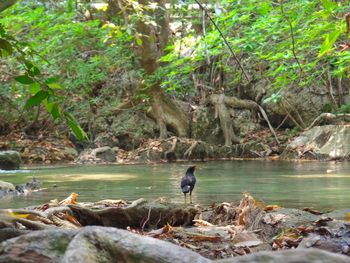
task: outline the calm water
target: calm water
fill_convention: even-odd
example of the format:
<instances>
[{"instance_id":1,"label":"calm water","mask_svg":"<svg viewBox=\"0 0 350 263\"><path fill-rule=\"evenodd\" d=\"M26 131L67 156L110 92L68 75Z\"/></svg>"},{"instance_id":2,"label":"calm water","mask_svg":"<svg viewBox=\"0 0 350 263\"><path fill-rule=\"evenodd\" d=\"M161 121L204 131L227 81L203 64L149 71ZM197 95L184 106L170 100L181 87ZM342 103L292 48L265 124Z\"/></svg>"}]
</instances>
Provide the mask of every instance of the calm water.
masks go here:
<instances>
[{"instance_id":1,"label":"calm water","mask_svg":"<svg viewBox=\"0 0 350 263\"><path fill-rule=\"evenodd\" d=\"M234 202L239 201L244 191L250 192L253 196L270 204L277 204L287 207L313 207L319 209L337 209L350 207L350 163L299 163L256 161L226 161L224 162L214 162L198 163L200 169L196 171L197 184L193 194L193 201L204 205L224 201ZM79 194L78 201L95 201L103 199L121 199L132 200L142 197L149 199L165 196L176 202L183 202L183 196L179 187L180 180L189 164L177 163L175 164L143 165L76 166L72 167L40 168L8 173L10 172L0 171L0 179L17 184L24 183L31 180L32 175L38 178L46 189L26 197L13 197L0 199L0 208L9 208L22 207L41 204L56 198L60 200L68 196L72 191ZM56 189L52 186L56 184Z\"/></svg>"}]
</instances>

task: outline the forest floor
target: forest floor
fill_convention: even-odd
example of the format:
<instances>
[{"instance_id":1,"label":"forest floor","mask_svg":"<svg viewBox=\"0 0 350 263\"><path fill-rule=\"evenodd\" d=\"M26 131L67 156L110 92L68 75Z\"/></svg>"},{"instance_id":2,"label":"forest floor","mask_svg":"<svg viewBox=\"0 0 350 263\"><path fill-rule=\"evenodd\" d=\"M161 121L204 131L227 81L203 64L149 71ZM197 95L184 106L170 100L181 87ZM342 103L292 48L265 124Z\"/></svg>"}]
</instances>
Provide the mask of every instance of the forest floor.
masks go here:
<instances>
[{"instance_id":1,"label":"forest floor","mask_svg":"<svg viewBox=\"0 0 350 263\"><path fill-rule=\"evenodd\" d=\"M255 199L248 193L243 193L242 201L235 203L224 202L220 204L213 204L209 207L202 207L198 205L188 205L172 203L164 198L151 201L140 199L130 202L122 200L103 200L93 203L81 203L77 201L78 194L73 193L63 201L53 200L35 207L20 209L9 209L0 211L0 242L12 237L25 236L13 245L10 241L0 245L0 256L17 257L16 250L12 249L15 245L18 250L23 245L21 257L32 256L30 258L42 256L50 242L43 243L41 238L37 238L41 230L49 230L58 229L62 236L55 234L56 242L65 242L67 231L71 233L84 227L93 225L123 229L135 234L141 239L140 247L132 248L132 253L138 254L143 248L143 241L146 245L148 240L141 237L152 237L169 242L193 251L208 259L216 259L229 258L263 251L282 250L297 248L317 248L339 254L350 255L349 238L349 209L328 213L324 213L308 208L300 209L288 209L273 205L268 205ZM112 246L118 246L119 242L113 244L101 237L98 242L99 251L119 251ZM96 245L95 236L91 237L85 236L87 244ZM30 255L26 251L27 247L36 248L36 252L30 251ZM34 231L39 231L35 238L29 234ZM42 238L48 239L47 235L43 232ZM135 235L127 237L135 240ZM77 251L85 248L80 246ZM171 256L164 253L163 257ZM60 251L61 256L66 251ZM55 251L50 247L50 252Z\"/></svg>"}]
</instances>

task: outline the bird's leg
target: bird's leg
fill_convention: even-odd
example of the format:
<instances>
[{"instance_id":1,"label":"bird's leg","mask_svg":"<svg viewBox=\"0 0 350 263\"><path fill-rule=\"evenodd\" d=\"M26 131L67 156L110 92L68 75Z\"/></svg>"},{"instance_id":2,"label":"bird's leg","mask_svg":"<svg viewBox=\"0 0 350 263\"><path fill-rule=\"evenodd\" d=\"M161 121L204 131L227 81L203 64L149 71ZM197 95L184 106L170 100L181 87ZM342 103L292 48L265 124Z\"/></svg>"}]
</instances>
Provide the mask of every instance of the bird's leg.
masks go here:
<instances>
[{"instance_id":1,"label":"bird's leg","mask_svg":"<svg viewBox=\"0 0 350 263\"><path fill-rule=\"evenodd\" d=\"M192 192L190 192L190 204L192 204L192 194L191 196Z\"/></svg>"},{"instance_id":2,"label":"bird's leg","mask_svg":"<svg viewBox=\"0 0 350 263\"><path fill-rule=\"evenodd\" d=\"M186 200L186 193L184 193L185 201L185 205L187 203Z\"/></svg>"}]
</instances>

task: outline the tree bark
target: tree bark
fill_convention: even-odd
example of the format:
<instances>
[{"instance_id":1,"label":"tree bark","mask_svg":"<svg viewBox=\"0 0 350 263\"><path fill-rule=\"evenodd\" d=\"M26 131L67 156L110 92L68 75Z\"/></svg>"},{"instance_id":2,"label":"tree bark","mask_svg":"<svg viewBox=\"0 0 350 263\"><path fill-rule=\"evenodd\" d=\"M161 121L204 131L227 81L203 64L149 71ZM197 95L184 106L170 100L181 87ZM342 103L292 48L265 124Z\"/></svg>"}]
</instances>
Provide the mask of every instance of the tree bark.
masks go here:
<instances>
[{"instance_id":1,"label":"tree bark","mask_svg":"<svg viewBox=\"0 0 350 263\"><path fill-rule=\"evenodd\" d=\"M139 57L140 64L147 76L153 75L159 67L159 59L162 54L167 42L169 34L168 19L165 7L165 1L160 0L155 1L158 5L158 9L145 11L147 16L154 18L157 26L155 26L150 23L146 23L145 18L140 18L136 25L136 28L141 40L141 45L137 45L136 52ZM141 91L150 98L150 103L151 109L149 113L158 123L160 132L160 138L164 138L168 137L167 131L169 127L176 132L179 137L186 137L189 132L189 119L185 112L170 98L162 90L158 81L155 82ZM139 0L139 3L144 6L147 6L152 2L148 0Z\"/></svg>"},{"instance_id":2,"label":"tree bark","mask_svg":"<svg viewBox=\"0 0 350 263\"><path fill-rule=\"evenodd\" d=\"M215 108L215 113L216 117L219 117L221 128L224 134L225 140L225 146L231 146L232 144L236 144L240 142L239 138L235 135L232 124L231 115L229 111L228 106L234 108L241 108L245 109L258 110L258 105L253 101L245 100L241 100L235 97L228 97L223 94L213 94L209 96L209 101Z\"/></svg>"},{"instance_id":3,"label":"tree bark","mask_svg":"<svg viewBox=\"0 0 350 263\"><path fill-rule=\"evenodd\" d=\"M0 0L0 12L1 12L13 5L18 1L16 0Z\"/></svg>"}]
</instances>

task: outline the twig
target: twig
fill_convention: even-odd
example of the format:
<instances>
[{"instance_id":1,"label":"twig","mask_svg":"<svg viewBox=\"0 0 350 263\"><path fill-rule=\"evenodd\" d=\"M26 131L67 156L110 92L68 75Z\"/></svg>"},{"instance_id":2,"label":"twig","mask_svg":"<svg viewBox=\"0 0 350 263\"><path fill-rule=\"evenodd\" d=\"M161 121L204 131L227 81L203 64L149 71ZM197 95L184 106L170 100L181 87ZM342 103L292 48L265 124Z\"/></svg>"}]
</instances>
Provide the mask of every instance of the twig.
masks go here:
<instances>
[{"instance_id":1,"label":"twig","mask_svg":"<svg viewBox=\"0 0 350 263\"><path fill-rule=\"evenodd\" d=\"M296 53L295 40L294 31L293 26L290 20L286 14L285 14L283 6L283 2L281 2L281 6L280 4L282 14L284 18L285 18L289 25L290 29L292 44L292 52L295 59L297 63L300 70L301 75L304 75L304 72L300 62L298 58Z\"/></svg>"},{"instance_id":2,"label":"twig","mask_svg":"<svg viewBox=\"0 0 350 263\"><path fill-rule=\"evenodd\" d=\"M332 102L334 106L334 107L338 107L338 104L335 99L333 95L333 88L331 75L329 70L327 70L327 73L329 85L328 84L329 91L328 91Z\"/></svg>"},{"instance_id":3,"label":"twig","mask_svg":"<svg viewBox=\"0 0 350 263\"><path fill-rule=\"evenodd\" d=\"M218 26L209 14L207 10L199 1L200 0L195 0L195 1L205 13L210 20L214 26L218 31L224 42L228 48L230 52L234 58L242 72L248 82L249 84L250 82L250 80L240 61L230 45L227 40Z\"/></svg>"},{"instance_id":4,"label":"twig","mask_svg":"<svg viewBox=\"0 0 350 263\"><path fill-rule=\"evenodd\" d=\"M280 143L276 134L270 122L264 109L259 105L258 106L258 107L263 117L267 123L270 129L270 130L274 137L277 143L277 144L281 144Z\"/></svg>"},{"instance_id":5,"label":"twig","mask_svg":"<svg viewBox=\"0 0 350 263\"><path fill-rule=\"evenodd\" d=\"M143 232L144 232L144 228L147 222L149 222L150 218L151 208L152 210L151 206L148 211L148 215L146 219L142 225L141 230Z\"/></svg>"},{"instance_id":6,"label":"twig","mask_svg":"<svg viewBox=\"0 0 350 263\"><path fill-rule=\"evenodd\" d=\"M202 25L204 38L205 46L205 52L207 60L208 65L210 65L210 59L208 49L208 44L206 40L206 32L205 17L205 12L206 11L202 10Z\"/></svg>"},{"instance_id":7,"label":"twig","mask_svg":"<svg viewBox=\"0 0 350 263\"><path fill-rule=\"evenodd\" d=\"M337 114L327 113L323 113L319 115L306 129L307 130L311 129L313 127L322 120L333 120L333 119L349 117L350 119L350 114Z\"/></svg>"}]
</instances>

